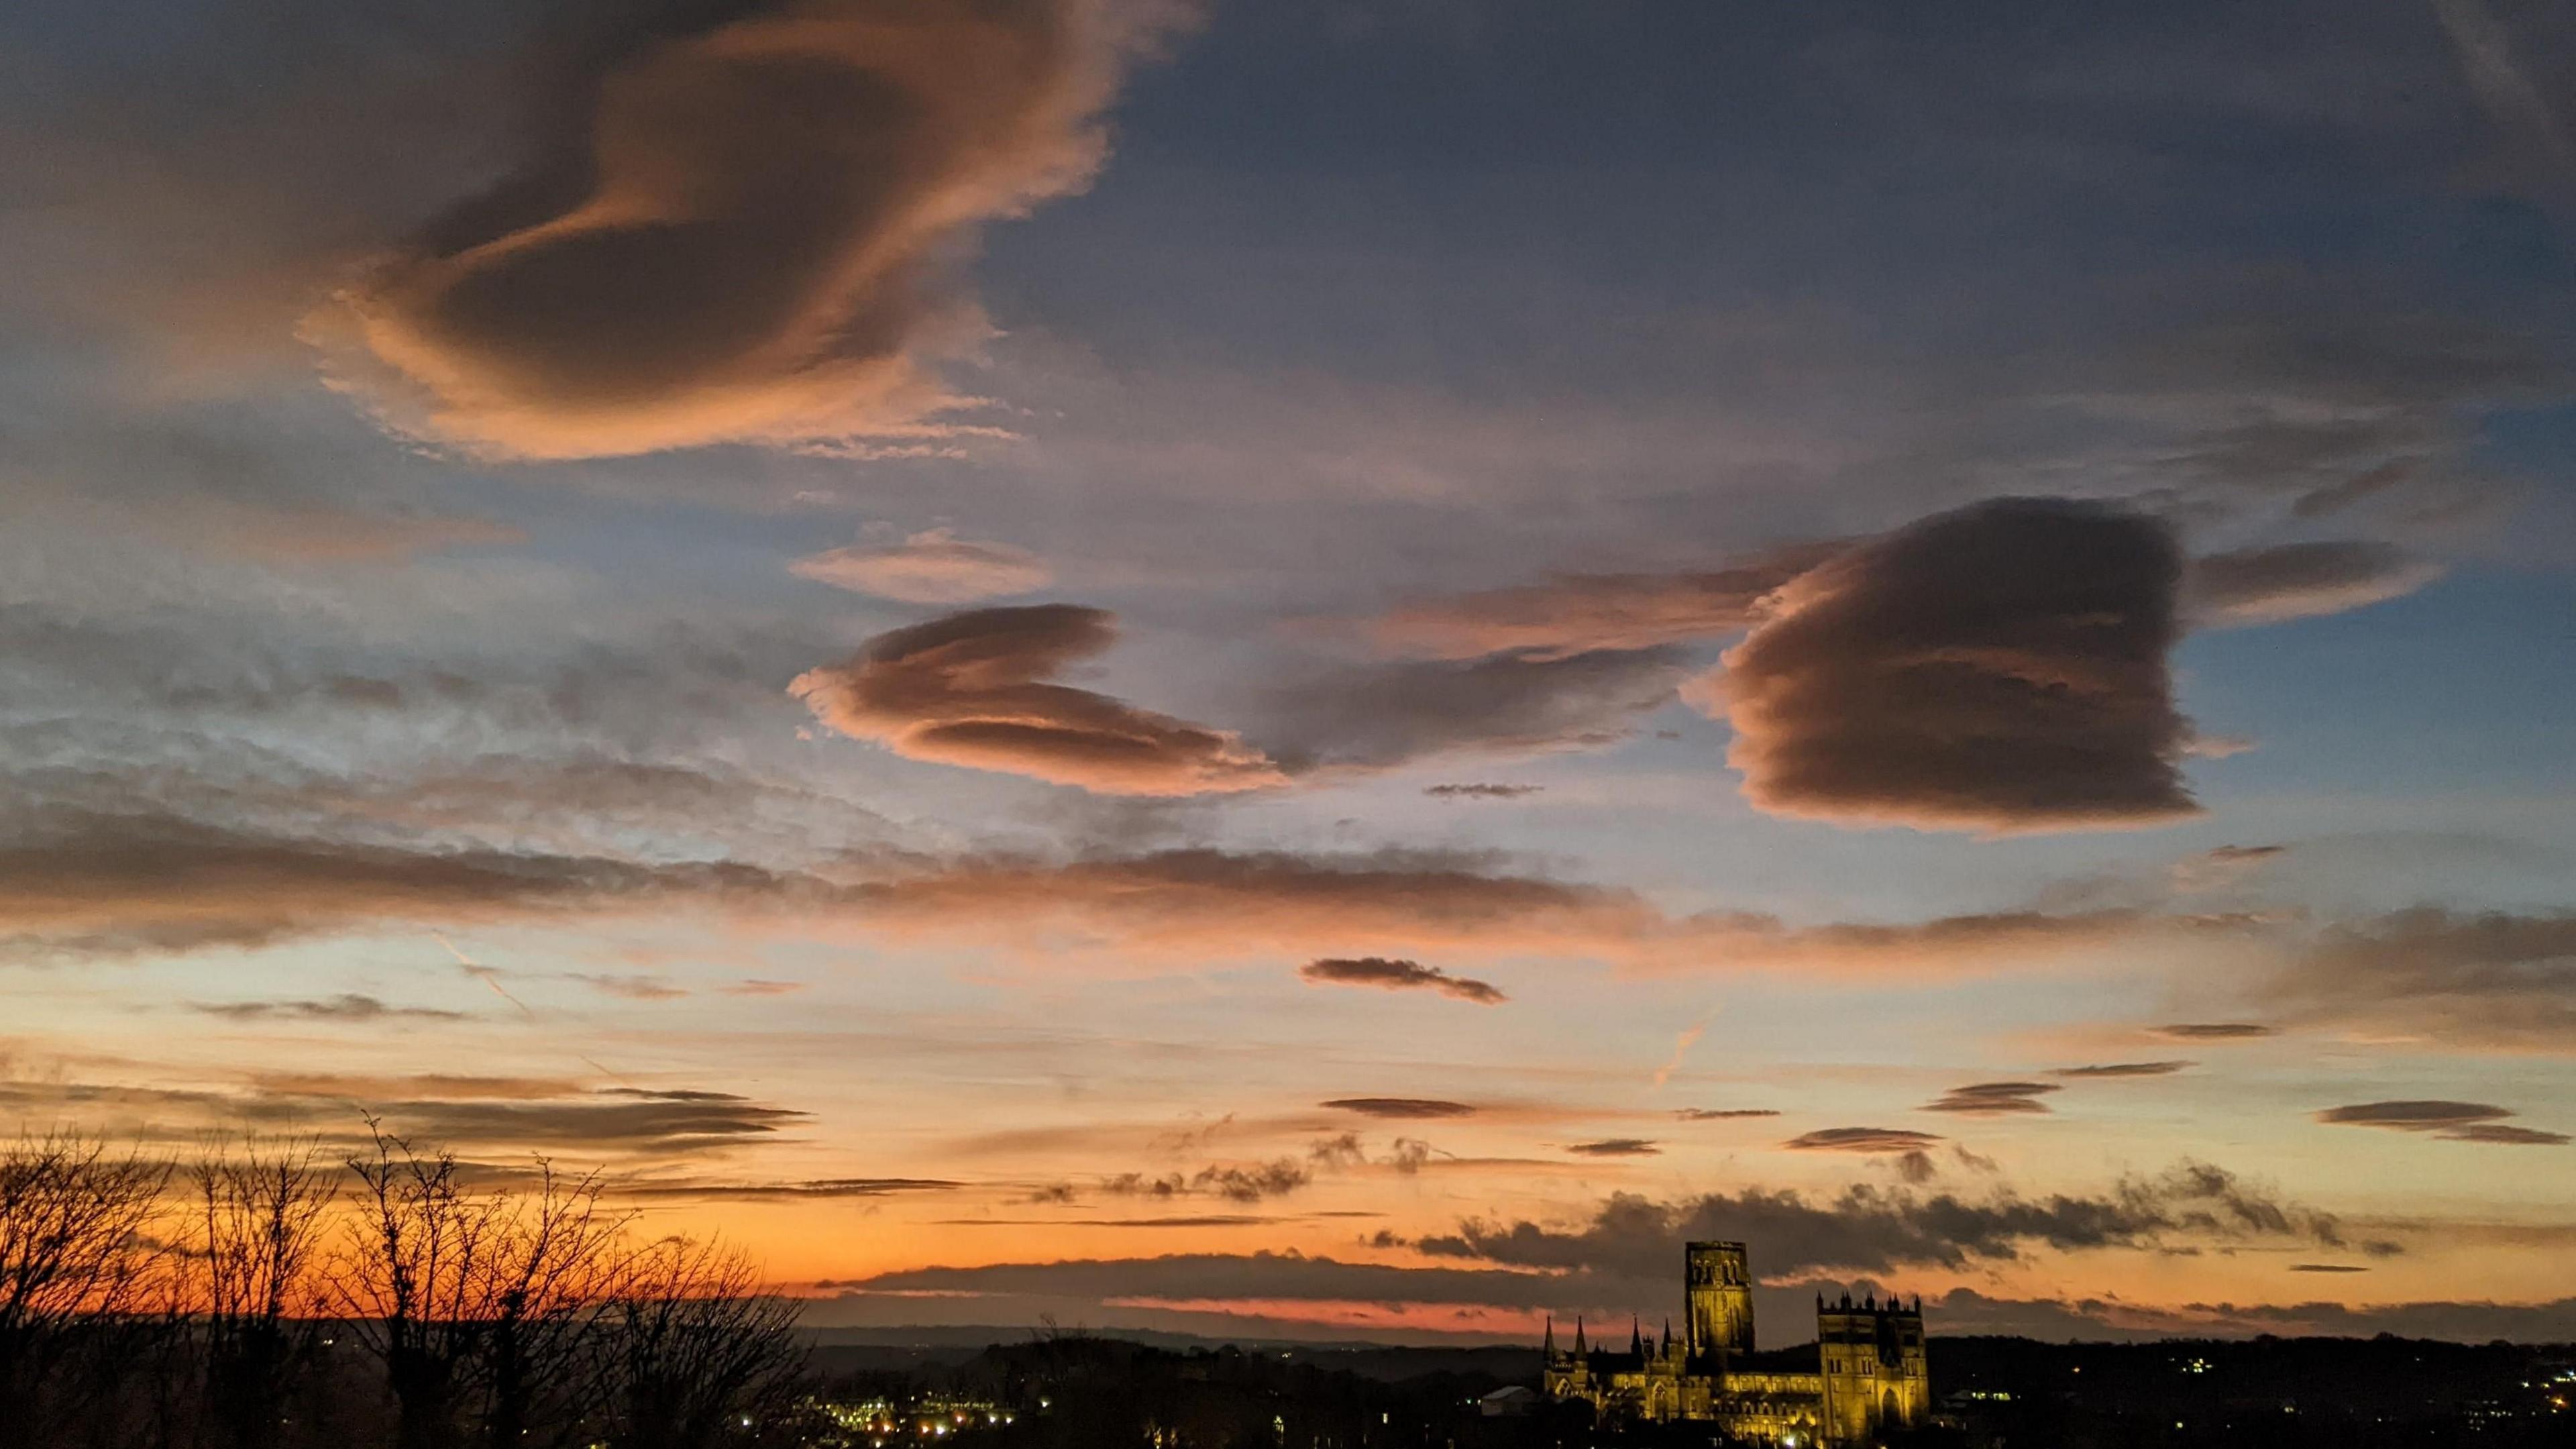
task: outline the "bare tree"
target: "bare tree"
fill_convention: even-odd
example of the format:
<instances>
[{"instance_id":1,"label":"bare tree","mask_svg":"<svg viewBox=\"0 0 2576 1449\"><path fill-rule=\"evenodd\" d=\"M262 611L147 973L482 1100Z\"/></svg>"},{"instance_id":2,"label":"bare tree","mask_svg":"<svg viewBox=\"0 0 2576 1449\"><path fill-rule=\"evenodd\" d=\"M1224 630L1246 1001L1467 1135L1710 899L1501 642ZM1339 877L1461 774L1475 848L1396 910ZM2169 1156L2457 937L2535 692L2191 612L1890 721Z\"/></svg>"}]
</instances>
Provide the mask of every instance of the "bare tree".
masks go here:
<instances>
[{"instance_id":1,"label":"bare tree","mask_svg":"<svg viewBox=\"0 0 2576 1449\"><path fill-rule=\"evenodd\" d=\"M318 1143L310 1140L265 1144L245 1133L238 1145L216 1144L190 1170L196 1190L185 1257L187 1297L201 1331L207 1417L221 1441L238 1449L269 1449L281 1441L281 1429L299 1382L310 1369L318 1337L316 1259L336 1185L334 1171L323 1165Z\"/></svg>"},{"instance_id":2,"label":"bare tree","mask_svg":"<svg viewBox=\"0 0 2576 1449\"><path fill-rule=\"evenodd\" d=\"M456 1159L444 1150L425 1157L370 1117L373 1153L348 1162L359 1183L349 1248L334 1275L337 1299L352 1332L380 1362L396 1414L396 1449L449 1449L460 1440L471 1375L488 1321L481 1309L491 1254L499 1250L502 1204L497 1197L472 1195L460 1184Z\"/></svg>"},{"instance_id":3,"label":"bare tree","mask_svg":"<svg viewBox=\"0 0 2576 1449\"><path fill-rule=\"evenodd\" d=\"M535 1188L515 1198L500 1217L496 1240L484 1260L490 1271L478 1298L489 1325L482 1341L483 1439L490 1447L573 1442L597 1408L582 1366L597 1314L615 1282L624 1229L631 1216L601 1206L602 1180L597 1173L568 1179L540 1160Z\"/></svg>"},{"instance_id":4,"label":"bare tree","mask_svg":"<svg viewBox=\"0 0 2576 1449\"><path fill-rule=\"evenodd\" d=\"M114 1159L100 1140L57 1132L0 1150L0 1446L52 1446L75 1441L69 1426L95 1420L110 1368L107 1341L144 1306L153 1254L151 1233L169 1169L133 1154Z\"/></svg>"},{"instance_id":5,"label":"bare tree","mask_svg":"<svg viewBox=\"0 0 2576 1449\"><path fill-rule=\"evenodd\" d=\"M751 1260L720 1245L668 1238L648 1245L630 1256L600 1326L601 1365L610 1392L611 1444L617 1449L702 1449L763 1443L784 1425L801 1390L806 1353L795 1330L797 1306L764 1290Z\"/></svg>"},{"instance_id":6,"label":"bare tree","mask_svg":"<svg viewBox=\"0 0 2576 1449\"><path fill-rule=\"evenodd\" d=\"M382 1365L395 1410L397 1449L444 1449L470 1441L518 1449L588 1441L604 1388L595 1367L594 1323L618 1279L627 1215L605 1208L600 1175L566 1176L540 1159L531 1188L477 1192L463 1181L453 1153L421 1151L372 1120L373 1153L349 1164L358 1180L351 1245L337 1271L338 1297L351 1331Z\"/></svg>"}]
</instances>

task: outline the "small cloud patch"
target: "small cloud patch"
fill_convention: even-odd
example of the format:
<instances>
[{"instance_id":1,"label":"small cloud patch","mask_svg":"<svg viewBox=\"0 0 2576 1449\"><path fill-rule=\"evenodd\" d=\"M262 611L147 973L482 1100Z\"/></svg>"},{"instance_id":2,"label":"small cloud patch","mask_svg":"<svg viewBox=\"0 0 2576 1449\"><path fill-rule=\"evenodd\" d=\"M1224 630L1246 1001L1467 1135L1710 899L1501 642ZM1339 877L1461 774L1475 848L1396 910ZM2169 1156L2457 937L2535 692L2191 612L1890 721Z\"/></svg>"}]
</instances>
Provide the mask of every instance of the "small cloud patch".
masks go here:
<instances>
[{"instance_id":1,"label":"small cloud patch","mask_svg":"<svg viewBox=\"0 0 2576 1449\"><path fill-rule=\"evenodd\" d=\"M1427 1119L1471 1116L1478 1110L1470 1104L1439 1099L1388 1097L1356 1097L1329 1100L1319 1104L1325 1108L1385 1119Z\"/></svg>"},{"instance_id":2,"label":"small cloud patch","mask_svg":"<svg viewBox=\"0 0 2576 1449\"><path fill-rule=\"evenodd\" d=\"M1299 970L1300 977L1313 984L1362 986L1394 990L1427 990L1483 1005L1500 1004L1508 999L1504 993L1486 981L1451 975L1437 967L1426 967L1412 960L1369 957L1316 959Z\"/></svg>"},{"instance_id":3,"label":"small cloud patch","mask_svg":"<svg viewBox=\"0 0 2576 1449\"><path fill-rule=\"evenodd\" d=\"M2279 1034L2276 1028L2258 1023L2178 1023L2155 1026L2148 1029L2151 1035L2179 1041L2231 1041L2267 1038Z\"/></svg>"},{"instance_id":4,"label":"small cloud patch","mask_svg":"<svg viewBox=\"0 0 2576 1449\"><path fill-rule=\"evenodd\" d=\"M1810 1131L1781 1143L1784 1150L1868 1154L1906 1153L1921 1151L1944 1140L1937 1135L1913 1130L1872 1127L1842 1127Z\"/></svg>"},{"instance_id":5,"label":"small cloud patch","mask_svg":"<svg viewBox=\"0 0 2576 1449\"><path fill-rule=\"evenodd\" d=\"M1696 1122L1707 1121L1770 1118L1781 1116L1779 1110L1746 1108L1720 1109L1685 1108L1676 1110L1674 1114L1679 1120Z\"/></svg>"},{"instance_id":6,"label":"small cloud patch","mask_svg":"<svg viewBox=\"0 0 2576 1449\"><path fill-rule=\"evenodd\" d=\"M2567 1144L2571 1139L2565 1134L2511 1125L2504 1120L2517 1115L2511 1109L2485 1104L2433 1099L2416 1099L2348 1105L2321 1110L2314 1115L2319 1122L2336 1125L2355 1125L2426 1134L2445 1140L2502 1145L2546 1146Z\"/></svg>"},{"instance_id":7,"label":"small cloud patch","mask_svg":"<svg viewBox=\"0 0 2576 1449\"><path fill-rule=\"evenodd\" d=\"M2000 1116L2024 1114L2046 1114L2051 1110L2041 1098L2062 1089L2058 1084L2026 1081L2000 1081L1966 1085L1952 1089L1936 1100L1926 1104L1919 1110L1975 1116Z\"/></svg>"},{"instance_id":8,"label":"small cloud patch","mask_svg":"<svg viewBox=\"0 0 2576 1449\"><path fill-rule=\"evenodd\" d=\"M1569 1145L1563 1150L1577 1155L1600 1158L1622 1158L1660 1155L1661 1149L1658 1144L1648 1140L1631 1138L1616 1138Z\"/></svg>"},{"instance_id":9,"label":"small cloud patch","mask_svg":"<svg viewBox=\"0 0 2576 1449\"><path fill-rule=\"evenodd\" d=\"M1536 785L1486 783L1444 783L1426 787L1423 792L1427 796L1442 799L1516 799L1542 792L1545 787Z\"/></svg>"},{"instance_id":10,"label":"small cloud patch","mask_svg":"<svg viewBox=\"0 0 2576 1449\"><path fill-rule=\"evenodd\" d=\"M797 576L856 592L907 603L951 605L1032 592L1054 582L1054 573L1039 556L1011 545L959 538L943 527L912 534L898 544L876 547L843 547L797 559L788 567Z\"/></svg>"}]
</instances>

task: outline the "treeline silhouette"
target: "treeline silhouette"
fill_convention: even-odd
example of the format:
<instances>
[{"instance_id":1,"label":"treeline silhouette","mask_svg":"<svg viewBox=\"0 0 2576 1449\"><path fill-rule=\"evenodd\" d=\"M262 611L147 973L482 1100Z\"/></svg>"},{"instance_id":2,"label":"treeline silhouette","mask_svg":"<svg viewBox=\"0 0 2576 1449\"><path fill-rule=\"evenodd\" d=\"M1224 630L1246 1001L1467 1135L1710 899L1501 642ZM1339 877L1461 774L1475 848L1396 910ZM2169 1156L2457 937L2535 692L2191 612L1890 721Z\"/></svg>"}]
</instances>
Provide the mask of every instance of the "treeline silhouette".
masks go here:
<instances>
[{"instance_id":1,"label":"treeline silhouette","mask_svg":"<svg viewBox=\"0 0 2576 1449\"><path fill-rule=\"evenodd\" d=\"M97 1138L59 1132L0 1149L0 1449L486 1449L490 1448L698 1449L799 1442L805 1348L792 1302L763 1292L755 1264L726 1246L639 1233L634 1213L611 1207L600 1175L566 1175L541 1162L514 1185L476 1187L450 1152L418 1149L370 1119L364 1145L343 1159L313 1140L225 1139L180 1162L117 1151Z\"/></svg>"}]
</instances>

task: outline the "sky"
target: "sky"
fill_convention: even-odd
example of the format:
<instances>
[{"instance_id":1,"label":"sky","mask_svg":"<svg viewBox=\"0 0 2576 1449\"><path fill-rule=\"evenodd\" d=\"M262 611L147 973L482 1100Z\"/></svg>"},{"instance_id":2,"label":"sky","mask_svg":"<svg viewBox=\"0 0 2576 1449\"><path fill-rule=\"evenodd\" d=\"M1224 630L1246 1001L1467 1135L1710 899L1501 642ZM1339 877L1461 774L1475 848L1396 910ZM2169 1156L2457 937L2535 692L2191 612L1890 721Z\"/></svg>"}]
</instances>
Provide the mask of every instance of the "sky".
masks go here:
<instances>
[{"instance_id":1,"label":"sky","mask_svg":"<svg viewBox=\"0 0 2576 1449\"><path fill-rule=\"evenodd\" d=\"M177 1150L224 1129L351 1138L371 1116L505 1184L540 1160L606 1169L652 1227L743 1244L822 1326L1068 1324L1241 1336L1473 1342L1672 1312L1686 1238L1748 1243L1767 1343L1796 1342L1815 1291L1920 1293L1935 1332L2576 1334L2576 14L2538 0L1896 4L1330 0L148 0L119 10L28 0L0 18L0 1128L77 1128Z\"/></svg>"}]
</instances>

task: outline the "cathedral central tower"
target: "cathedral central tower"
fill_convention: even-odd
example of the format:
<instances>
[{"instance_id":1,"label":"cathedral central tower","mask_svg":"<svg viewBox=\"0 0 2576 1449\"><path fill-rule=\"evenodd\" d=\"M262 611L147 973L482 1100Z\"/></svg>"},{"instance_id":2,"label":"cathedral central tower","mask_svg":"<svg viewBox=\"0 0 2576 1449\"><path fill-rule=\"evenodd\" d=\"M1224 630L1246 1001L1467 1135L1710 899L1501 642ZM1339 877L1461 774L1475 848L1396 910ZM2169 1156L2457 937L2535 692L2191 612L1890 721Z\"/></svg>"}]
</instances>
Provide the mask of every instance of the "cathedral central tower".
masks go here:
<instances>
[{"instance_id":1,"label":"cathedral central tower","mask_svg":"<svg viewBox=\"0 0 2576 1449\"><path fill-rule=\"evenodd\" d=\"M1689 1242L1686 1247L1686 1343L1689 1360L1695 1365L1723 1361L1753 1352L1755 1343L1751 1282L1744 1243L1731 1241Z\"/></svg>"}]
</instances>

